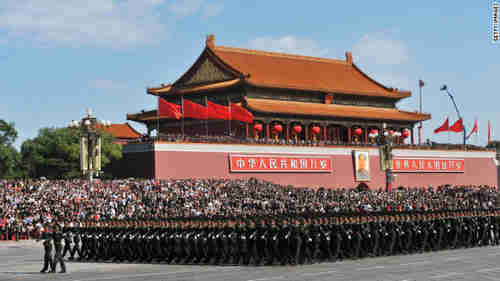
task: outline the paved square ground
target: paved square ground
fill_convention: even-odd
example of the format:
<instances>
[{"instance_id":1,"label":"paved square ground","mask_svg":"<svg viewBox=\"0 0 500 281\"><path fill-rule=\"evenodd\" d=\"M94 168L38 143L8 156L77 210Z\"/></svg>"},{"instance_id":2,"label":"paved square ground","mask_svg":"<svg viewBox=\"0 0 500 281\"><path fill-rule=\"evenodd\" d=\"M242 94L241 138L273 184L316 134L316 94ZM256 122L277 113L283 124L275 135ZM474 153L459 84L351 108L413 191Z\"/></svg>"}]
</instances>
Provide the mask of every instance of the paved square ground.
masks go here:
<instances>
[{"instance_id":1,"label":"paved square ground","mask_svg":"<svg viewBox=\"0 0 500 281\"><path fill-rule=\"evenodd\" d=\"M40 274L43 250L40 242L29 241L13 242L0 242L0 280L69 280L80 281L103 280L138 281L156 280L160 281L171 280L183 281L194 280L204 280L221 281L225 280L248 281L287 280L344 280L348 281L361 280L373 281L408 280L500 280L500 247L489 247L446 251L412 255L376 258L301 266L284 266L262 267L240 266L195 266L155 264L101 263L71 262L67 263L68 274Z\"/></svg>"}]
</instances>

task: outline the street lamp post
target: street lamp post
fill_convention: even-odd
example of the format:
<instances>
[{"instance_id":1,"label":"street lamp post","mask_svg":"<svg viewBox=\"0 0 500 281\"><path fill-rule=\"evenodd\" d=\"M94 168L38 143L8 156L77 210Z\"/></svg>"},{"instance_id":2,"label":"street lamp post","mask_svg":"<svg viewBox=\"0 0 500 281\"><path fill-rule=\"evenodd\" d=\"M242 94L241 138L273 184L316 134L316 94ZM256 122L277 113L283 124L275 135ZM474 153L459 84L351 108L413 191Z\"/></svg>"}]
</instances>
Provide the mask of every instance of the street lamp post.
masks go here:
<instances>
[{"instance_id":1,"label":"street lamp post","mask_svg":"<svg viewBox=\"0 0 500 281\"><path fill-rule=\"evenodd\" d=\"M393 141L397 139L397 138L401 136L401 132L391 132L389 129L388 131L386 123L382 123L383 131L379 138L379 143L380 147L379 152L379 156L381 161L381 165L382 169L386 171L386 192L390 192L392 189L393 172L392 171L392 157Z\"/></svg>"},{"instance_id":2,"label":"street lamp post","mask_svg":"<svg viewBox=\"0 0 500 281\"><path fill-rule=\"evenodd\" d=\"M99 125L103 127L110 126L110 121L104 121L98 122L96 117L92 115L91 109L88 109L87 116L84 117L79 121L72 120L69 127L79 129L80 133L80 165L82 173L88 176L89 184L91 188L94 175L98 176L101 169L101 135L98 130Z\"/></svg>"},{"instance_id":3,"label":"street lamp post","mask_svg":"<svg viewBox=\"0 0 500 281\"><path fill-rule=\"evenodd\" d=\"M447 85L443 85L440 89L442 91L446 91L446 92L450 98L454 106L457 113L459 119L462 119L463 135L463 141L464 147L466 144L466 129L464 123L463 125L463 120L458 108L455 101L453 96L449 91L447 87Z\"/></svg>"}]
</instances>

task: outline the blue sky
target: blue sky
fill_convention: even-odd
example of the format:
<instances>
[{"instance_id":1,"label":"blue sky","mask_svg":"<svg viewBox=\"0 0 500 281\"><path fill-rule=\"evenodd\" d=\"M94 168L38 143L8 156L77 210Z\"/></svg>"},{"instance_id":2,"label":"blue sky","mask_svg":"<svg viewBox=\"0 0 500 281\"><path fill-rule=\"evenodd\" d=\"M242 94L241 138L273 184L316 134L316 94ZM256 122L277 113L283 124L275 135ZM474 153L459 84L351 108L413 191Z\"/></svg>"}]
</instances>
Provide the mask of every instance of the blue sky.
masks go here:
<instances>
[{"instance_id":1,"label":"blue sky","mask_svg":"<svg viewBox=\"0 0 500 281\"><path fill-rule=\"evenodd\" d=\"M19 135L17 147L26 139L35 137L40 128L66 126L70 120L81 118L90 106L98 117L116 123L126 121L126 114L157 107L155 98L145 93L145 88L174 81L187 70L204 48L205 35L214 33L216 45L259 49L334 58L345 59L345 51L352 51L355 63L364 71L385 85L413 91L413 96L398 104L401 109L418 110L418 79L424 79L424 111L432 114L433 119L424 123L423 137L438 141L461 142L461 134L446 134L435 135L431 132L449 116L451 122L456 120L455 110L448 97L438 89L446 83L454 94L467 126L471 128L475 118L479 120L479 136L471 139L472 144L485 144L487 139L487 122L491 119L494 138L500 138L500 44L493 44L490 37L492 1L254 1L188 0L180 1L158 0L3 0L0 4L0 63L1 89L0 118L15 122ZM140 124L133 125L142 130Z\"/></svg>"}]
</instances>

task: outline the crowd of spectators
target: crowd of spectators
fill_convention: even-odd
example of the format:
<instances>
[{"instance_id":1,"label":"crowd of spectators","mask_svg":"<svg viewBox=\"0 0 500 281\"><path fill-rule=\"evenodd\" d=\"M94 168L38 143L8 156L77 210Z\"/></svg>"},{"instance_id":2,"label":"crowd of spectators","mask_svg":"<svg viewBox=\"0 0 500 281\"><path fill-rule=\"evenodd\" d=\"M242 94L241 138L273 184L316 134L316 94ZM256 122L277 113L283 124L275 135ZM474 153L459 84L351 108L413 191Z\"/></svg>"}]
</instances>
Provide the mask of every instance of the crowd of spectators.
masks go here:
<instances>
[{"instance_id":1,"label":"crowd of spectators","mask_svg":"<svg viewBox=\"0 0 500 281\"><path fill-rule=\"evenodd\" d=\"M82 180L46 180L0 181L0 238L11 239L13 233L18 238L22 236L36 236L46 222L61 221L73 223L83 220L162 218L200 216L253 216L311 212L324 213L328 212L351 213L378 211L400 212L417 210L422 211L433 210L498 208L500 204L499 194L496 188L487 186L451 186L399 188L390 192L357 188L337 188L333 189L317 188L304 188L280 185L254 179L194 179L144 180L128 179L124 180L96 181L91 185Z\"/></svg>"}]
</instances>

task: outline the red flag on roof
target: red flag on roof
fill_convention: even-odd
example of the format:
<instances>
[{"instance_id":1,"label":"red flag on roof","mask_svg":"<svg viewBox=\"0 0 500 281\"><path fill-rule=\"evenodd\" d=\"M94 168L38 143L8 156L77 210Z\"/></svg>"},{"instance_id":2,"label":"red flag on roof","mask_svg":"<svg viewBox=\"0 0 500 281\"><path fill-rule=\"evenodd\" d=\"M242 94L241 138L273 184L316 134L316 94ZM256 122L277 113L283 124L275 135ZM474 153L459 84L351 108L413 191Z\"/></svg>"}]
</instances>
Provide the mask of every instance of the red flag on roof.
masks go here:
<instances>
[{"instance_id":1,"label":"red flag on roof","mask_svg":"<svg viewBox=\"0 0 500 281\"><path fill-rule=\"evenodd\" d=\"M468 136L465 138L468 139L475 133L477 134L478 132L478 127L477 118L474 123L474 127L473 128L470 132Z\"/></svg>"},{"instance_id":2,"label":"red flag on roof","mask_svg":"<svg viewBox=\"0 0 500 281\"><path fill-rule=\"evenodd\" d=\"M220 105L207 100L208 114L208 119L216 119L231 120L230 116L229 107L227 106Z\"/></svg>"},{"instance_id":3,"label":"red flag on roof","mask_svg":"<svg viewBox=\"0 0 500 281\"><path fill-rule=\"evenodd\" d=\"M464 129L463 125L463 121L461 117L460 119L457 120L453 125L449 127L449 131L455 132L459 133L457 132L462 132Z\"/></svg>"},{"instance_id":4,"label":"red flag on roof","mask_svg":"<svg viewBox=\"0 0 500 281\"><path fill-rule=\"evenodd\" d=\"M447 118L443 124L438 128L434 130L435 135L436 134L440 132L450 131L449 130L449 119Z\"/></svg>"},{"instance_id":5,"label":"red flag on roof","mask_svg":"<svg viewBox=\"0 0 500 281\"><path fill-rule=\"evenodd\" d=\"M184 117L205 120L207 119L207 109L206 107L191 101L187 99L184 99Z\"/></svg>"},{"instance_id":6,"label":"red flag on roof","mask_svg":"<svg viewBox=\"0 0 500 281\"><path fill-rule=\"evenodd\" d=\"M252 113L251 113L246 109L241 106L241 104L237 104L231 103L230 109L231 111L231 116L232 120L238 120L247 123L253 123L254 117Z\"/></svg>"},{"instance_id":7,"label":"red flag on roof","mask_svg":"<svg viewBox=\"0 0 500 281\"><path fill-rule=\"evenodd\" d=\"M179 105L172 103L168 102L164 99L160 97L158 97L158 116L176 119L180 119L181 117L181 110Z\"/></svg>"},{"instance_id":8,"label":"red flag on roof","mask_svg":"<svg viewBox=\"0 0 500 281\"><path fill-rule=\"evenodd\" d=\"M491 141L491 125L489 120L488 123L488 145Z\"/></svg>"}]
</instances>

